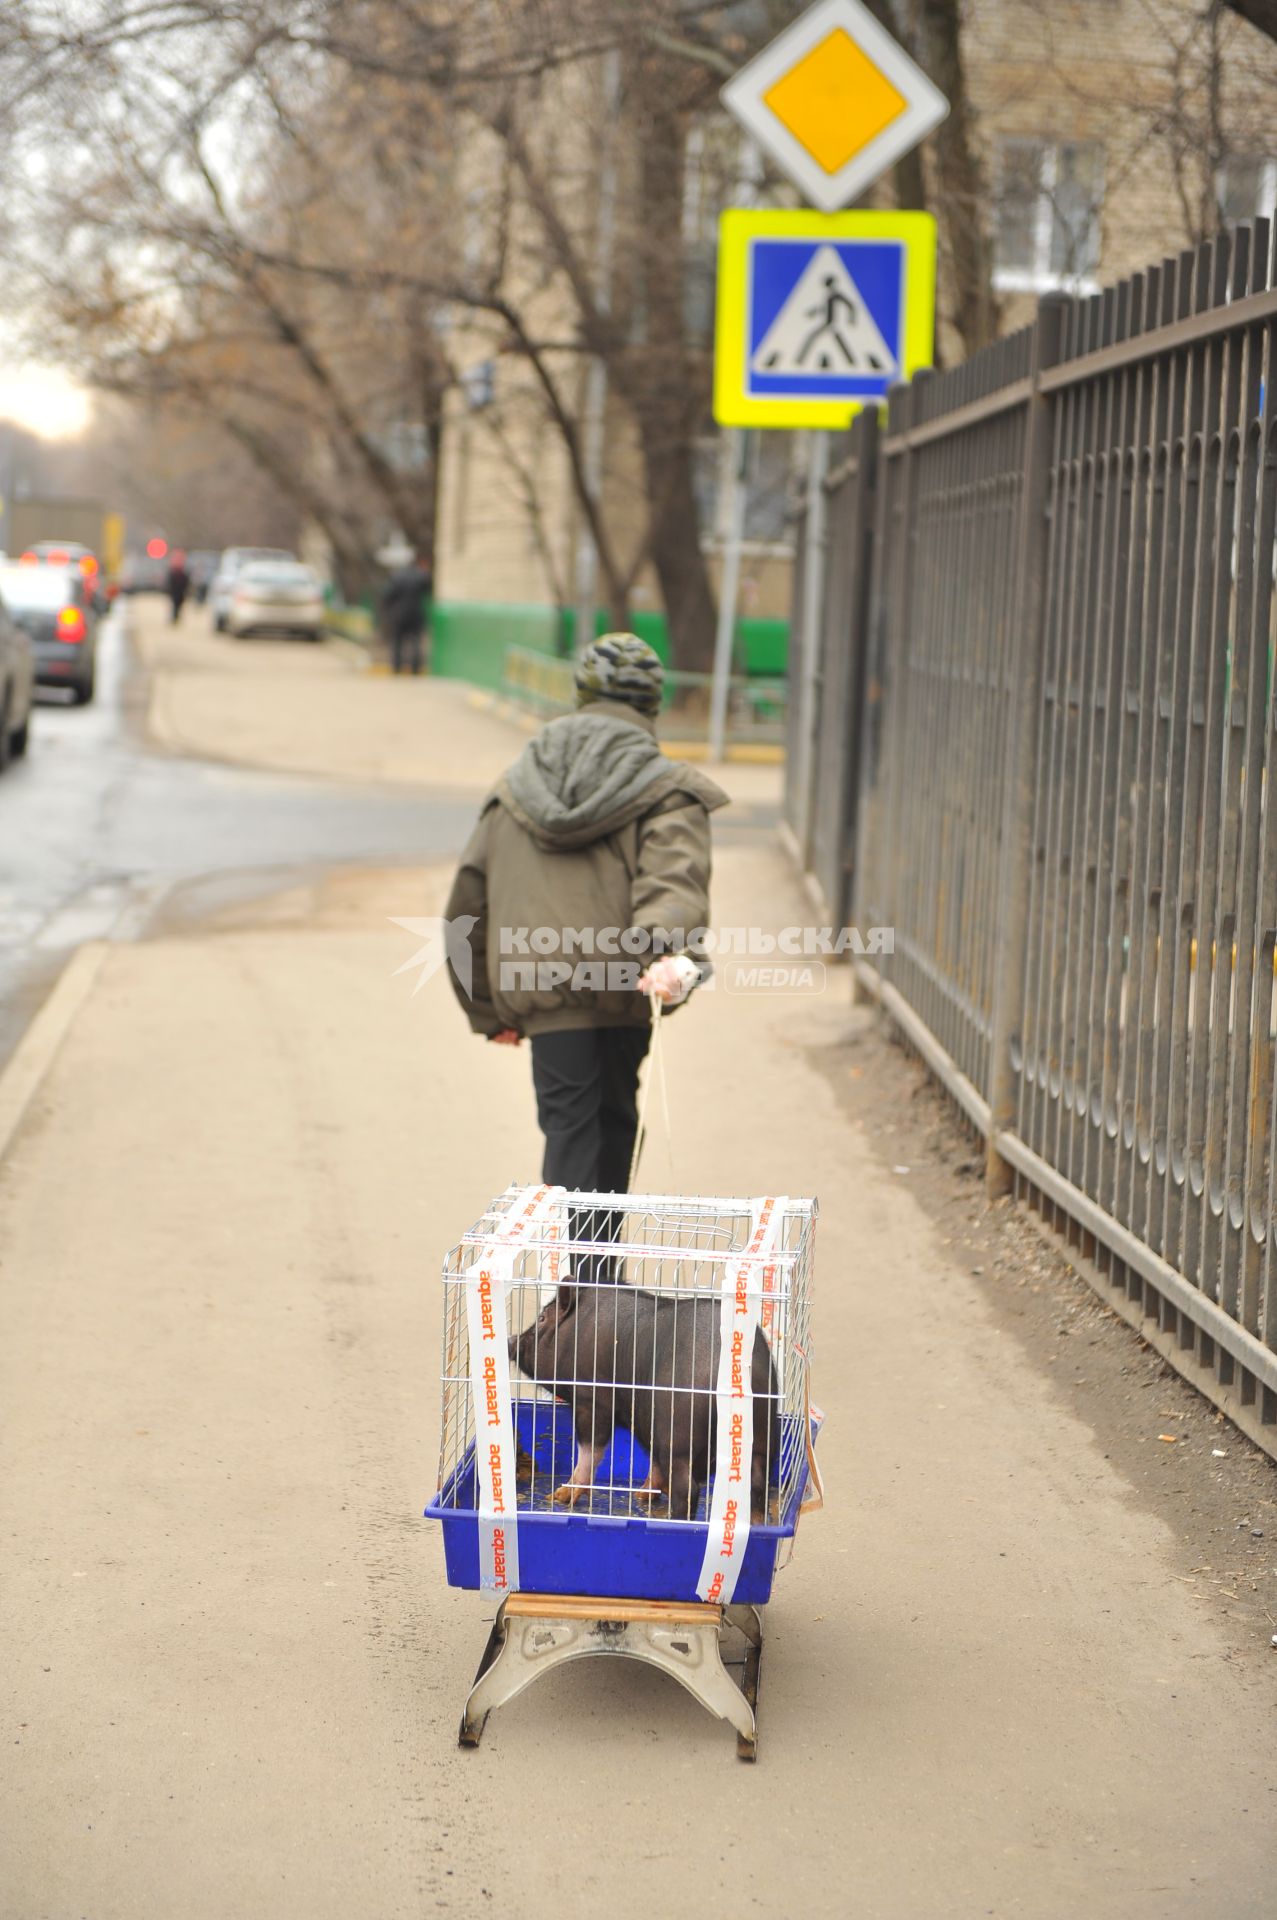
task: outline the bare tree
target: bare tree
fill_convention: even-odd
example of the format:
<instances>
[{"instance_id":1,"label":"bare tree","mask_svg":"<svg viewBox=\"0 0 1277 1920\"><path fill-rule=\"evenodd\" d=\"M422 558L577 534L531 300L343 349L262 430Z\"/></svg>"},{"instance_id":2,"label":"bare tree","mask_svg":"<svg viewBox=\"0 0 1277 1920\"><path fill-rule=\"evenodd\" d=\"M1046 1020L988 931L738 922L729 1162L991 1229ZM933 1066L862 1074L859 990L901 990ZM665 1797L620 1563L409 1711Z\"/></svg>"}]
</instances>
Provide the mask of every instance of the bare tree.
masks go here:
<instances>
[{"instance_id":1,"label":"bare tree","mask_svg":"<svg viewBox=\"0 0 1277 1920\"><path fill-rule=\"evenodd\" d=\"M218 404L226 428L269 460L260 414L228 413L227 394L259 400L248 372L226 383L227 342L209 356L189 324L208 315L195 290L210 275L255 333L292 357L286 403L308 403L414 538L413 502L345 394L340 368L313 316L316 301L392 293L458 306L497 330L497 353L524 361L564 446L578 504L595 545L611 614L624 620L637 571L651 557L683 663L707 665L713 645L714 605L701 544L693 466L709 417L710 365L706 339L688 331L681 235L686 137L728 71L786 16L780 5L694 6L682 0L567 0L553 9L507 4L375 4L289 8L270 0L232 6L106 0L87 11L74 47L58 37L56 12L27 6L27 56L54 92L76 61L100 60L130 98L129 57L160 44L174 85L162 160L145 165L130 151L127 180L76 191L67 226L81 236L96 223L102 251L160 251L193 302L161 342L135 339L101 359L111 314L118 334L151 329L154 314L115 299L104 264L92 312L62 311L88 372L109 382L161 377L177 382L189 403ZM447 124L462 156L481 129L505 154L505 221L532 227L516 251L499 245L490 272L466 272L443 240L459 215L455 178L415 176L437 213L432 234L418 224L374 258L357 244L356 221L330 218L341 192L301 200L328 208L323 221L295 219L299 185L314 166L313 112L354 88L393 146L415 113ZM616 219L627 261L629 301L619 307L602 297L593 271L598 203L587 154L563 164L553 116L596 109L597 63L608 52L620 58L626 134ZM622 546L592 483L581 438L577 375L585 358L598 357L633 423L645 482L646 522ZM284 160L272 176L285 190L276 210L237 204L205 132L239 110L247 90L274 115ZM436 446L448 371L430 342L422 364L432 369L431 435ZM181 85L181 50L199 53L200 85ZM195 377L210 358L219 370L213 384ZM174 151L185 157L186 175L175 184ZM557 294L560 324L543 331Z\"/></svg>"},{"instance_id":2,"label":"bare tree","mask_svg":"<svg viewBox=\"0 0 1277 1920\"><path fill-rule=\"evenodd\" d=\"M42 268L67 349L90 376L131 391L164 391L217 419L329 533L343 570L357 574L387 523L428 540L446 401L468 357L491 357L516 408L498 407L476 428L500 440L524 504L535 466L510 423L537 417L558 440L578 513L598 553L602 595L619 623L646 563L656 572L680 663L707 664L715 621L694 483L697 453L709 430L710 356L684 219L689 145L716 116L719 84L794 15L788 0L553 0L80 0L72 33L56 0L16 0L0 29L0 103L21 104L23 126L49 105L63 154L70 126L75 156L51 192L68 242ZM1003 321L993 267L1000 189L980 109L978 46L961 0L870 0L950 98L951 112L931 142L896 170L901 203L934 206L941 226L944 306L964 352L984 346ZM1147 76L1130 153L1160 142L1191 239L1218 222L1218 180L1239 138L1226 86L1239 33L1223 0L1184 1L1165 35L1164 71ZM605 367L612 425L641 480L641 503L617 483L621 450L600 489L583 429L584 368ZM541 511L533 533L556 598L568 587ZM393 437L406 424L419 438L424 458L405 468ZM611 224L611 268L601 274L603 229ZM1044 9L1040 29L1048 60L1054 20Z\"/></svg>"}]
</instances>

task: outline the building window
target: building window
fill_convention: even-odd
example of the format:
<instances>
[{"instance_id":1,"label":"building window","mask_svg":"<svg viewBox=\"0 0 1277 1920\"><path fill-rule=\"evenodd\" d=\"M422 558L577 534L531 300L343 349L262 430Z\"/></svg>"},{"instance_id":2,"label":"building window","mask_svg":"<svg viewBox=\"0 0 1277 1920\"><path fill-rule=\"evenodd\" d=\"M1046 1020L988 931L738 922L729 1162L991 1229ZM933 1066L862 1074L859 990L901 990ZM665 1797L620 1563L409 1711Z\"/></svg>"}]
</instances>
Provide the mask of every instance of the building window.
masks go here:
<instances>
[{"instance_id":1,"label":"building window","mask_svg":"<svg viewBox=\"0 0 1277 1920\"><path fill-rule=\"evenodd\" d=\"M1231 156L1218 171L1216 182L1216 197L1221 221L1226 224L1243 223L1272 213L1277 201L1277 161L1258 156Z\"/></svg>"},{"instance_id":2,"label":"building window","mask_svg":"<svg viewBox=\"0 0 1277 1920\"><path fill-rule=\"evenodd\" d=\"M1100 211L1103 194L1103 151L1097 145L1017 139L1003 142L999 150L998 191L995 212L995 284L1002 290L1038 292L1061 288L1077 291L1091 291L1100 252Z\"/></svg>"}]
</instances>

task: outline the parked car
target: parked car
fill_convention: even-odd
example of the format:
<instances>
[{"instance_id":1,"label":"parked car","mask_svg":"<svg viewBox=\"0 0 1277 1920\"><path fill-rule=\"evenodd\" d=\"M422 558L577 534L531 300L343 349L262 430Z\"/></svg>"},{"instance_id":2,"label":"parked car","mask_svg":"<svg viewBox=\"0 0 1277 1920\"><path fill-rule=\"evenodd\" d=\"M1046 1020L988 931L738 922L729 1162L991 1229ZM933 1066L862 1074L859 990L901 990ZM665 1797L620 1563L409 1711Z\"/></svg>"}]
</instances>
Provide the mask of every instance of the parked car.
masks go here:
<instances>
[{"instance_id":1,"label":"parked car","mask_svg":"<svg viewBox=\"0 0 1277 1920\"><path fill-rule=\"evenodd\" d=\"M208 593L208 599L212 609L215 629L221 633L227 630L232 595L238 576L245 567L258 562L275 561L287 561L297 565L296 556L288 550L250 547L233 547L224 550Z\"/></svg>"},{"instance_id":2,"label":"parked car","mask_svg":"<svg viewBox=\"0 0 1277 1920\"><path fill-rule=\"evenodd\" d=\"M295 560L256 561L240 570L232 590L226 628L237 637L272 629L300 633L313 640L321 638L324 609L322 584L313 570Z\"/></svg>"},{"instance_id":3,"label":"parked car","mask_svg":"<svg viewBox=\"0 0 1277 1920\"><path fill-rule=\"evenodd\" d=\"M98 612L106 612L109 602L99 560L91 548L79 542L54 539L36 542L22 554L22 562L30 564L33 560L41 564L78 567L85 580Z\"/></svg>"},{"instance_id":4,"label":"parked car","mask_svg":"<svg viewBox=\"0 0 1277 1920\"><path fill-rule=\"evenodd\" d=\"M20 626L0 599L0 771L7 765L10 757L20 757L27 748L35 677L33 645L28 632Z\"/></svg>"},{"instance_id":5,"label":"parked car","mask_svg":"<svg viewBox=\"0 0 1277 1920\"><path fill-rule=\"evenodd\" d=\"M38 685L70 688L78 704L90 702L94 692L98 618L92 589L77 565L5 563L0 569L0 595L14 623L25 630L33 648L35 680Z\"/></svg>"}]
</instances>

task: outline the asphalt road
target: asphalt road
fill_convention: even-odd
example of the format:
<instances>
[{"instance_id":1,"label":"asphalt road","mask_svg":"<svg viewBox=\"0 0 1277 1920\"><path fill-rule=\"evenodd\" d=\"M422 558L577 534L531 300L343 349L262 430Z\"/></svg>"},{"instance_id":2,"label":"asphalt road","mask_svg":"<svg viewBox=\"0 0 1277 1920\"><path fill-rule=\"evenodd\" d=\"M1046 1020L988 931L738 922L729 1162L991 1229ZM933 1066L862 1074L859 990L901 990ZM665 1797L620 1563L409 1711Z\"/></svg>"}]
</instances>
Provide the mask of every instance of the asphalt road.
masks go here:
<instances>
[{"instance_id":1,"label":"asphalt road","mask_svg":"<svg viewBox=\"0 0 1277 1920\"><path fill-rule=\"evenodd\" d=\"M96 700L85 709L61 703L56 693L42 698L34 717L28 756L0 777L0 1061L7 1057L57 969L76 945L91 938L132 939L175 915L191 916L291 884L332 866L421 862L448 854L460 844L473 813L473 801L460 795L247 770L152 749L143 730L148 674L131 655L121 612L102 627Z\"/></svg>"}]
</instances>

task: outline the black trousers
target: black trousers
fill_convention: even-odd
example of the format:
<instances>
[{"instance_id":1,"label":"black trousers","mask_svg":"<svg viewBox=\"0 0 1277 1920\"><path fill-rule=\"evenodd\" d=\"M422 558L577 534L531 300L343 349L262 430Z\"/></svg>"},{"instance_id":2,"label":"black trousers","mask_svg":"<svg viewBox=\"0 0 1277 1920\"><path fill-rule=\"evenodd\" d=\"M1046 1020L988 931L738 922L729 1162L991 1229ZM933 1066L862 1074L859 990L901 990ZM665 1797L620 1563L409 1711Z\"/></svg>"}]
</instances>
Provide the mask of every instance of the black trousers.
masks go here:
<instances>
[{"instance_id":1,"label":"black trousers","mask_svg":"<svg viewBox=\"0 0 1277 1920\"><path fill-rule=\"evenodd\" d=\"M531 1040L533 1078L540 1126L545 1138L543 1181L569 1189L626 1192L637 1129L638 1075L649 1045L650 1028L646 1027L584 1028L534 1035ZM616 1210L598 1208L569 1210L569 1238L605 1243L616 1238L622 1221ZM610 1263L578 1261L578 1271L592 1266L598 1279L610 1278Z\"/></svg>"},{"instance_id":2,"label":"black trousers","mask_svg":"<svg viewBox=\"0 0 1277 1920\"><path fill-rule=\"evenodd\" d=\"M391 636L392 665L394 674L405 672L415 675L422 671L423 657L423 629L410 630L394 630Z\"/></svg>"}]
</instances>

